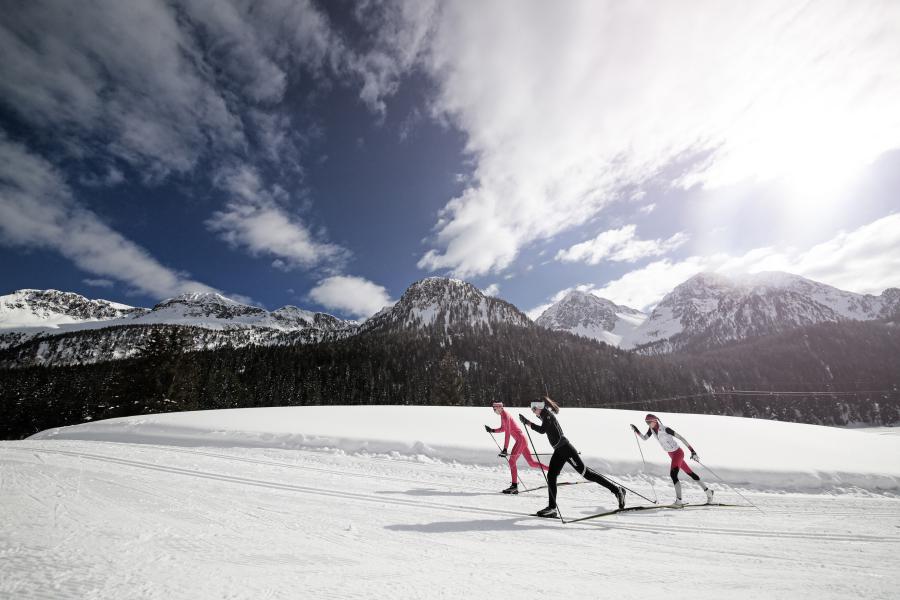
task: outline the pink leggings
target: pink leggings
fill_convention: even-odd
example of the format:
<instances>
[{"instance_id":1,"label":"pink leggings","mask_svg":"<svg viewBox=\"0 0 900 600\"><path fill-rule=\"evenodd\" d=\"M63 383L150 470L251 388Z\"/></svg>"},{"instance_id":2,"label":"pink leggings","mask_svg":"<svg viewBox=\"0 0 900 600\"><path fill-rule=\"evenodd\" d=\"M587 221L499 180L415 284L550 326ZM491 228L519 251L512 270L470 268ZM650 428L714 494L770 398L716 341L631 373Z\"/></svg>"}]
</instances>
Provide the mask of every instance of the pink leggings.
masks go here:
<instances>
[{"instance_id":1,"label":"pink leggings","mask_svg":"<svg viewBox=\"0 0 900 600\"><path fill-rule=\"evenodd\" d=\"M676 451L668 452L671 458L670 475L674 483L678 483L678 470L681 469L694 480L699 480L699 476L696 475L688 465L684 458L684 452L682 448L678 448Z\"/></svg>"},{"instance_id":2,"label":"pink leggings","mask_svg":"<svg viewBox=\"0 0 900 600\"><path fill-rule=\"evenodd\" d=\"M534 459L525 441L516 439L509 457L509 465L511 473L512 483L518 483L517 461L520 455L524 457L528 465L534 468L541 468L546 471L550 468Z\"/></svg>"}]
</instances>

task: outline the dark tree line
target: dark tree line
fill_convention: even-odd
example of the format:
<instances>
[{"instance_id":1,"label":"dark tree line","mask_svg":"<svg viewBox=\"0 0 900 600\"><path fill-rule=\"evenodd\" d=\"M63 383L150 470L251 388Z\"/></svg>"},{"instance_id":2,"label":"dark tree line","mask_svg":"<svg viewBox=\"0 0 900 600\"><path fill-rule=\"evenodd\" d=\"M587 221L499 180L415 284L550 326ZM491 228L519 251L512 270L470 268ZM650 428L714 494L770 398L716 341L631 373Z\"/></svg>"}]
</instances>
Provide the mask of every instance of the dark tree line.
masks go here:
<instances>
[{"instance_id":1,"label":"dark tree line","mask_svg":"<svg viewBox=\"0 0 900 600\"><path fill-rule=\"evenodd\" d=\"M700 412L828 424L899 422L900 343L895 327L882 323L848 323L817 326L698 354L646 357L573 335L536 328L504 327L456 332L369 332L342 340L290 346L259 346L184 353L178 331L162 328L150 334L139 358L68 367L34 367L0 370L0 438L20 438L47 428L119 416L168 411L267 406L345 404L401 404L483 406L497 400L519 406L546 392L567 406L605 406L675 412ZM894 389L888 394L830 395L824 392L853 392ZM817 392L802 396L771 394L784 390ZM736 390L759 391L759 395L747 395Z\"/></svg>"}]
</instances>

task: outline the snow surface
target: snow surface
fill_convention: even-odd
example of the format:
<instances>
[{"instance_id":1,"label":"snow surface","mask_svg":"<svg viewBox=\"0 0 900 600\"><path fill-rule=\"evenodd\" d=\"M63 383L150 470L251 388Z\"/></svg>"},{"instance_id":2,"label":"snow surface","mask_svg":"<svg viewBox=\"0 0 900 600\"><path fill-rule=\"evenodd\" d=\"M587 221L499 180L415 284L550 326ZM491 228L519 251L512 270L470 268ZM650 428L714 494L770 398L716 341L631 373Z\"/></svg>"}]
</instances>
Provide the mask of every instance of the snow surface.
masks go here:
<instances>
[{"instance_id":1,"label":"snow surface","mask_svg":"<svg viewBox=\"0 0 900 600\"><path fill-rule=\"evenodd\" d=\"M692 441L703 461L762 509L709 507L629 513L567 525L526 515L547 504L545 489L508 497L497 493L510 479L482 425L499 422L489 408L337 406L243 409L130 417L50 430L20 442L0 442L0 598L481 598L485 597L638 598L655 588L671 598L895 598L900 536L900 437L865 431L715 416L660 413L662 420ZM643 412L563 408L559 420L587 463L644 495L671 499L666 456L652 439L640 445L649 463L645 473L628 423L641 424ZM559 504L566 517L584 516L612 506L612 495L594 484L560 487ZM721 502L740 504L744 500L700 467ZM521 464L523 484L540 485L541 475ZM697 502L702 497L698 486L684 482L686 500ZM540 453L549 450L545 436L533 436ZM562 479L580 479L567 467ZM644 502L629 493L629 504Z\"/></svg>"}]
</instances>

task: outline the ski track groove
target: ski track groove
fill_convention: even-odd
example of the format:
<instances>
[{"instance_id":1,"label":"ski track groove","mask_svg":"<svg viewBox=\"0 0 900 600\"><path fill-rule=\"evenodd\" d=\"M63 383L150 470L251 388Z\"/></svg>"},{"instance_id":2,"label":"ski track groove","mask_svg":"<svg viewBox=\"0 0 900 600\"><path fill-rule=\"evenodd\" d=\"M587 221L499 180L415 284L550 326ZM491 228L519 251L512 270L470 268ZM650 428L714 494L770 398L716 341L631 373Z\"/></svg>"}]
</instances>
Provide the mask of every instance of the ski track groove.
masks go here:
<instances>
[{"instance_id":1,"label":"ski track groove","mask_svg":"<svg viewBox=\"0 0 900 600\"><path fill-rule=\"evenodd\" d=\"M49 454L57 454L192 477L224 482L320 496L326 496L395 506L432 508L458 513L489 514L538 519L529 513L420 500L408 500L304 486L167 466L129 459L65 450L40 448L33 450ZM704 533L712 535L731 535L745 537L785 539L799 539L816 541L900 543L900 536L878 536L855 534L820 534L808 532L758 531L717 527L699 527L640 523L633 520L634 516L609 515L618 518L601 517L602 522L581 522L579 529L583 527L666 533ZM267 461L192 451L184 451L190 453L206 454L215 457L267 464ZM360 476L407 482L412 480L367 474L356 474ZM542 519L550 527L566 527L554 519ZM334 471L327 469L311 468L331 474L347 475L347 471ZM286 463L268 466L295 466L301 468L310 468Z\"/></svg>"},{"instance_id":2,"label":"ski track groove","mask_svg":"<svg viewBox=\"0 0 900 600\"><path fill-rule=\"evenodd\" d=\"M334 469L270 460L256 459L229 454L187 449L181 447L162 445L137 444L105 441L101 444L117 447L132 448L148 451L164 450L172 453L190 454L274 467L305 470L351 477L408 483L422 484L422 480L418 480L368 473L354 473L346 470ZM343 457L356 460L373 461L392 465L400 463L439 472L443 475L447 468L454 469L459 467L461 463L450 463L436 464L407 459L382 458L374 455L360 455L344 454ZM841 516L857 516L852 512L800 511L792 509L783 510L767 507L765 513L780 514L799 514ZM453 482L453 488L493 494L500 492L479 487L468 486ZM527 489L520 490L518 495L522 496L532 492L546 490L546 484ZM308 454L318 458L324 455L320 451L298 449L290 452ZM483 478L490 477L492 481L496 474L473 471L466 474ZM559 481L559 485L590 484L587 480ZM897 513L879 513L869 512L871 516L894 517ZM712 481L710 483L727 492L720 482ZM501 466L506 467L504 460ZM627 478L622 480L631 483Z\"/></svg>"}]
</instances>

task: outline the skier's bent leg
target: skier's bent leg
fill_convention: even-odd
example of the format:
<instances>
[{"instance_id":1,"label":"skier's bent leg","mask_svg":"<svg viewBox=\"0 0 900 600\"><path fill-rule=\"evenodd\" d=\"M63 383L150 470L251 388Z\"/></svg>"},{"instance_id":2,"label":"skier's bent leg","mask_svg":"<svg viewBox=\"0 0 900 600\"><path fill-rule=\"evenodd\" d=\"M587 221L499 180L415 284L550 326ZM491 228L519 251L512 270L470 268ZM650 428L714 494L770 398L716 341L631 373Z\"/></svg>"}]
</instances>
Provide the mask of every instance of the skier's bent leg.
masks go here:
<instances>
[{"instance_id":1,"label":"skier's bent leg","mask_svg":"<svg viewBox=\"0 0 900 600\"><path fill-rule=\"evenodd\" d=\"M590 468L586 468L584 475L585 478L591 481L599 484L607 488L612 493L617 496L619 487L611 482L609 480L599 473Z\"/></svg>"},{"instance_id":2,"label":"skier's bent leg","mask_svg":"<svg viewBox=\"0 0 900 600\"><path fill-rule=\"evenodd\" d=\"M540 468L546 471L549 469L549 466L545 465L534 459L530 451L527 447L524 447L522 453L528 465L534 468Z\"/></svg>"},{"instance_id":3,"label":"skier's bent leg","mask_svg":"<svg viewBox=\"0 0 900 600\"><path fill-rule=\"evenodd\" d=\"M517 440L514 444L509 457L509 465L513 483L518 483L517 462L519 457L522 453L525 446Z\"/></svg>"},{"instance_id":4,"label":"skier's bent leg","mask_svg":"<svg viewBox=\"0 0 900 600\"><path fill-rule=\"evenodd\" d=\"M679 471L678 467L672 467L670 470L670 476L673 482L673 484L678 484L678 471Z\"/></svg>"},{"instance_id":5,"label":"skier's bent leg","mask_svg":"<svg viewBox=\"0 0 900 600\"><path fill-rule=\"evenodd\" d=\"M547 471L548 487L548 505L555 508L557 506L556 502L557 490L557 478L565 462L565 457L555 451L551 458L548 473Z\"/></svg>"},{"instance_id":6,"label":"skier's bent leg","mask_svg":"<svg viewBox=\"0 0 900 600\"><path fill-rule=\"evenodd\" d=\"M599 484L607 488L612 493L618 496L618 486L614 485L606 478L599 473L587 467L576 453L573 453L569 458L569 462L585 479Z\"/></svg>"}]
</instances>

